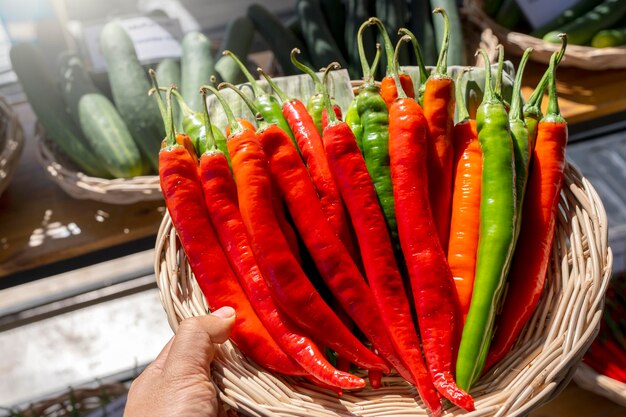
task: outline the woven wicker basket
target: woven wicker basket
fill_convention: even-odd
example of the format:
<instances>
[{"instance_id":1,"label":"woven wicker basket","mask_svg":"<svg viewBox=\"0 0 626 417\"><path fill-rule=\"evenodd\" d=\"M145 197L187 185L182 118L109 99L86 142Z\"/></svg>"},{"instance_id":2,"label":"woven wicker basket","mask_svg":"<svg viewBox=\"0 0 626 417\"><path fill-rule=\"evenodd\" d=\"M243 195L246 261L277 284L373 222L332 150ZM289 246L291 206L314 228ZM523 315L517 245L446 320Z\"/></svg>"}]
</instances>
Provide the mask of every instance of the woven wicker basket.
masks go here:
<instances>
[{"instance_id":1,"label":"woven wicker basket","mask_svg":"<svg viewBox=\"0 0 626 417\"><path fill-rule=\"evenodd\" d=\"M123 383L110 383L91 388L78 388L69 390L55 397L44 399L19 410L15 410L14 415L19 415L31 417L48 417L83 416L95 409L102 408L108 403L118 397L125 395L128 391L128 385Z\"/></svg>"},{"instance_id":2,"label":"woven wicker basket","mask_svg":"<svg viewBox=\"0 0 626 417\"><path fill-rule=\"evenodd\" d=\"M4 98L0 97L0 190L0 196L8 185L16 169L20 155L21 155L24 143L24 135L22 127L10 105L6 102Z\"/></svg>"},{"instance_id":3,"label":"woven wicker basket","mask_svg":"<svg viewBox=\"0 0 626 417\"><path fill-rule=\"evenodd\" d=\"M483 416L522 416L554 397L567 385L583 355L596 335L599 328L605 294L611 271L612 255L607 243L607 221L603 206L595 190L574 166L567 165L547 283L541 302L511 353L480 380L472 390L476 403L476 411L467 413L452 407L446 415ZM397 376L383 378L383 388L345 393L342 398L297 378L278 376L264 370L249 360L232 344L228 342L219 347L214 366L214 376L223 402L244 415L273 417L284 416L328 417L347 416L419 416L427 414L413 387ZM155 271L162 301L171 327L175 331L183 318L207 314L207 305L191 271L170 220L166 214L158 232L156 248Z\"/></svg>"},{"instance_id":4,"label":"woven wicker basket","mask_svg":"<svg viewBox=\"0 0 626 417\"><path fill-rule=\"evenodd\" d=\"M626 408L626 383L621 382L607 376L600 374L589 366L581 362L574 375L574 381L582 388L606 398Z\"/></svg>"},{"instance_id":5,"label":"woven wicker basket","mask_svg":"<svg viewBox=\"0 0 626 417\"><path fill-rule=\"evenodd\" d=\"M520 57L526 48L533 47L533 52L529 58L535 61L549 64L551 54L560 49L560 44L552 44L526 34L512 31L501 26L482 11L482 0L466 0L462 12L465 19L486 30L490 29L500 41L507 51ZM597 48L569 44L560 66L575 67L588 70L626 69L626 47Z\"/></svg>"},{"instance_id":6,"label":"woven wicker basket","mask_svg":"<svg viewBox=\"0 0 626 417\"><path fill-rule=\"evenodd\" d=\"M143 201L154 201L163 199L158 175L140 176L129 178L106 179L89 176L79 171L47 136L42 126L38 123L35 128L35 137L37 141L37 157L52 180L58 184L67 194L77 199L87 199L112 204L130 204Z\"/></svg>"}]
</instances>

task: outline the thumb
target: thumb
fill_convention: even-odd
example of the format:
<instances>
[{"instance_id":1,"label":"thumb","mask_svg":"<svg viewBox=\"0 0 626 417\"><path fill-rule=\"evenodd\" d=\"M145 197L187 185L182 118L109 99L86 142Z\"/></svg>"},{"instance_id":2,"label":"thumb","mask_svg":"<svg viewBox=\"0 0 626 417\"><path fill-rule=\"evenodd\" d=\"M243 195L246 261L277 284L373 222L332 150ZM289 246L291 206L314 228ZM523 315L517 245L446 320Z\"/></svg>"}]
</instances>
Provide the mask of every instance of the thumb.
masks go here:
<instances>
[{"instance_id":1,"label":"thumb","mask_svg":"<svg viewBox=\"0 0 626 417\"><path fill-rule=\"evenodd\" d=\"M171 346L164 368L176 372L196 372L200 369L206 370L214 355L215 351L214 343L222 343L227 340L235 322L235 310L230 307L223 307L211 314L204 316L185 319L180 324Z\"/></svg>"}]
</instances>

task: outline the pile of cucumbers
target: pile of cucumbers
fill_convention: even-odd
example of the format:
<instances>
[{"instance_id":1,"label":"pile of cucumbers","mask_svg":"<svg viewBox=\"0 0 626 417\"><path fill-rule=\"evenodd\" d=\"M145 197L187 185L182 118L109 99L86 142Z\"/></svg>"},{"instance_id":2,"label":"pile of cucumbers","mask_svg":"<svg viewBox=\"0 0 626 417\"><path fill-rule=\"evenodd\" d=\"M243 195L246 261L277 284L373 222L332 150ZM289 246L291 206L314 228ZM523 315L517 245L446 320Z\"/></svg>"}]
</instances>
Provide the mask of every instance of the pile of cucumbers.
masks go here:
<instances>
[{"instance_id":1,"label":"pile of cucumbers","mask_svg":"<svg viewBox=\"0 0 626 417\"><path fill-rule=\"evenodd\" d=\"M90 176L108 179L123 178L155 174L158 169L158 154L164 135L164 128L156 101L147 94L151 87L146 68L139 61L132 41L119 21L111 21L104 26L100 36L100 45L107 64L109 86L103 90L96 86L80 57L72 52L64 52L58 57L56 65L50 65L39 45L35 43L24 43L13 45L10 55L13 68L32 107L47 135L78 170ZM158 63L157 70L162 85L177 84L186 100L194 110L202 110L199 89L213 74L220 80L238 83L245 79L237 66L228 59L217 56L206 36L196 31L185 35L182 44L183 53L180 60L167 59ZM246 17L235 19L227 28L222 45L243 57L247 56L254 34L253 23Z\"/></svg>"},{"instance_id":2,"label":"pile of cucumbers","mask_svg":"<svg viewBox=\"0 0 626 417\"><path fill-rule=\"evenodd\" d=\"M296 0L296 17L290 22L285 23L259 3L248 6L247 15L252 21L256 30L265 41L274 54L283 72L288 75L295 74L296 70L291 63L289 53L294 47L302 50L301 59L315 68L320 68L333 61L340 63L343 68L347 68L354 79L360 79L360 64L357 45L357 32L360 25L371 16L376 16L381 19L391 35L393 42L397 41L397 30L402 27L410 29L418 38L427 65L435 65L443 32L442 19L432 19L432 10L437 7L445 8L449 16L451 29L448 65L467 65L461 23L456 0ZM374 55L377 32L372 29L364 34L365 50ZM400 65L416 65L415 58L410 56L407 48L400 60Z\"/></svg>"},{"instance_id":3,"label":"pile of cucumbers","mask_svg":"<svg viewBox=\"0 0 626 417\"><path fill-rule=\"evenodd\" d=\"M497 23L512 30L517 30L523 32L528 32L533 36L552 43L560 43L559 33L568 33L568 43L578 45L585 45L599 48L626 45L626 0L577 0L573 5L551 21L540 27L533 30L529 29L522 12L515 0L484 0L484 11L495 19Z\"/></svg>"}]
</instances>

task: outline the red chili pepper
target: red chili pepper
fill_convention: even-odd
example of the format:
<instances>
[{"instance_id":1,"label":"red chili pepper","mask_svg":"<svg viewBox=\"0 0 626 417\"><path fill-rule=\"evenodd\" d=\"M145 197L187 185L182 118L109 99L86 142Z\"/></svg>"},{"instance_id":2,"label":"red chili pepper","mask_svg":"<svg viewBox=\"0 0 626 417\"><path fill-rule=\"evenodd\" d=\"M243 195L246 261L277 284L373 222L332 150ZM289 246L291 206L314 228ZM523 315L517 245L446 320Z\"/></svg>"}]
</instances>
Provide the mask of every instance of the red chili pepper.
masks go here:
<instances>
[{"instance_id":1,"label":"red chili pepper","mask_svg":"<svg viewBox=\"0 0 626 417\"><path fill-rule=\"evenodd\" d=\"M322 115L322 129L325 129L328 124L328 117L327 110L323 108ZM342 111L341 109L338 105L334 104L333 107L334 113L338 120L342 120Z\"/></svg>"},{"instance_id":2,"label":"red chili pepper","mask_svg":"<svg viewBox=\"0 0 626 417\"><path fill-rule=\"evenodd\" d=\"M198 174L198 166L185 148L177 144L173 128L173 118L170 105L170 119L166 121L167 146L159 152L159 173L161 185L169 213L192 270L209 306L210 310L215 310L225 306L232 306L236 311L237 315L231 338L241 351L265 368L288 375L303 375L307 373L277 345L259 319L238 282L218 241L205 205L201 183ZM170 92L167 101L171 100Z\"/></svg>"},{"instance_id":3,"label":"red chili pepper","mask_svg":"<svg viewBox=\"0 0 626 417\"><path fill-rule=\"evenodd\" d=\"M435 415L441 413L441 405L420 351L418 338L411 314L409 301L399 272L387 226L368 170L350 127L345 123L332 119L323 133L323 140L330 164L351 217L363 255L364 264L370 286L381 313L382 320L402 361L401 368L394 364L403 377L416 384L421 397Z\"/></svg>"},{"instance_id":4,"label":"red chili pepper","mask_svg":"<svg viewBox=\"0 0 626 417\"><path fill-rule=\"evenodd\" d=\"M366 23L370 25L376 24L382 36L387 59L387 75L381 80L380 89L380 93L388 108L398 96L398 93L393 74L393 62L394 48L384 25L378 18L372 17ZM404 73L399 75L401 84L407 96L414 98L415 96L413 81L409 75Z\"/></svg>"},{"instance_id":5,"label":"red chili pepper","mask_svg":"<svg viewBox=\"0 0 626 417\"><path fill-rule=\"evenodd\" d=\"M522 225L508 279L509 281L507 293L487 359L485 370L502 359L509 351L537 305L544 287L554 234L558 206L565 164L565 151L568 135L567 122L560 116L555 84L556 60L557 52L551 58L551 76L550 80L548 114L539 122L535 147L533 152L526 193L522 211Z\"/></svg>"},{"instance_id":6,"label":"red chili pepper","mask_svg":"<svg viewBox=\"0 0 626 417\"><path fill-rule=\"evenodd\" d=\"M282 102L282 112L294 135L303 159L327 219L343 243L354 260L358 262L360 258L356 244L350 232L347 218L336 183L330 171L320 135L315 124L304 103L297 99L289 98L261 68L257 69L263 76Z\"/></svg>"},{"instance_id":7,"label":"red chili pepper","mask_svg":"<svg viewBox=\"0 0 626 417\"><path fill-rule=\"evenodd\" d=\"M390 106L389 127L389 145L390 163L400 242L410 278L424 353L435 386L440 394L463 409L470 411L474 409L473 398L456 385L452 371L459 340L460 310L452 275L437 235L428 198L427 145L427 122L419 104L404 94L398 77L395 78L399 98ZM397 67L398 44L394 62ZM399 41L409 41L410 37L406 36Z\"/></svg>"},{"instance_id":8,"label":"red chili pepper","mask_svg":"<svg viewBox=\"0 0 626 417\"><path fill-rule=\"evenodd\" d=\"M449 43L449 23L448 16L442 8L436 8L433 13L441 13L444 18L444 35L441 50L436 69L426 82L423 101L423 109L428 125L428 187L430 204L437 231L444 254L448 249L448 242L450 235L450 220L453 180L452 182L454 152L453 147L453 135L455 104L455 93L454 80L447 75L447 51Z\"/></svg>"},{"instance_id":9,"label":"red chili pepper","mask_svg":"<svg viewBox=\"0 0 626 417\"><path fill-rule=\"evenodd\" d=\"M269 167L272 177L277 183L283 198L286 202L293 220L321 275L333 294L338 299L345 310L385 358L394 352L385 330L376 313L377 308L370 291L346 248L338 238L334 229L327 220L308 173L296 150L285 133L275 125L270 125L259 133L259 140L269 160ZM368 354L361 357L347 356L345 349L340 351L334 342L335 336L324 330L321 335L315 337L342 355L360 365L370 369L388 371L384 362L365 349ZM317 323L311 323L305 314L306 323L298 322L301 326L325 327ZM299 310L304 310L303 305L298 305ZM333 319L337 319L333 312Z\"/></svg>"},{"instance_id":10,"label":"red chili pepper","mask_svg":"<svg viewBox=\"0 0 626 417\"><path fill-rule=\"evenodd\" d=\"M480 216L481 183L482 171L482 157L475 120L471 120L465 104L459 81L456 86L458 110L460 120L454 127L454 180L451 212L449 245L447 257L456 287L464 320L468 312L472 294L475 272ZM463 76L461 72L459 79Z\"/></svg>"},{"instance_id":11,"label":"red chili pepper","mask_svg":"<svg viewBox=\"0 0 626 417\"><path fill-rule=\"evenodd\" d=\"M236 123L244 129L247 130L256 131L256 128L252 122L244 118L236 118ZM230 136L231 132L230 124L228 124L225 129L225 133L226 137Z\"/></svg>"},{"instance_id":12,"label":"red chili pepper","mask_svg":"<svg viewBox=\"0 0 626 417\"><path fill-rule=\"evenodd\" d=\"M233 179L225 155L217 149L214 139L207 135L207 150L200 158L200 172L206 204L219 240L227 255L234 272L245 291L252 305L270 334L282 349L317 380L332 387L347 389L362 387L365 382L360 378L334 369L314 343L298 329L280 309L273 299L256 262L238 206L238 189ZM247 176L250 172L246 167L246 155L242 154L234 160L233 169L238 181L239 192L245 200L247 184L256 180ZM254 136L237 127L234 133L228 137L228 141L241 141L257 140ZM211 132L207 111L205 117L207 122L206 131ZM236 120L232 120L233 126L237 126ZM227 110L227 116L232 117L231 113ZM213 91L219 99L218 93Z\"/></svg>"}]
</instances>

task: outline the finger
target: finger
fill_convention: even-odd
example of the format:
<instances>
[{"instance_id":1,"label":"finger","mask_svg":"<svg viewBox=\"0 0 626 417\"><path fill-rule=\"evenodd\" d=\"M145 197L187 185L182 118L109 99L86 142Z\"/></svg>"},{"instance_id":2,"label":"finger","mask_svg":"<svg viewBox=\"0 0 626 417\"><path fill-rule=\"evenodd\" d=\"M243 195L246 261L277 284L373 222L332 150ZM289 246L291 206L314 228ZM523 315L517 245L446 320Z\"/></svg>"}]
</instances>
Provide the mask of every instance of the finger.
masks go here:
<instances>
[{"instance_id":1,"label":"finger","mask_svg":"<svg viewBox=\"0 0 626 417\"><path fill-rule=\"evenodd\" d=\"M168 356L170 350L174 339L174 337L172 337L163 348L161 351L154 360L149 366L149 367L157 369L162 369Z\"/></svg>"},{"instance_id":2,"label":"finger","mask_svg":"<svg viewBox=\"0 0 626 417\"><path fill-rule=\"evenodd\" d=\"M214 343L222 343L227 340L235 321L235 310L229 307L224 307L207 316L190 318L182 321L174 338L164 366L171 371L178 371L182 373L206 370L214 355Z\"/></svg>"}]
</instances>

